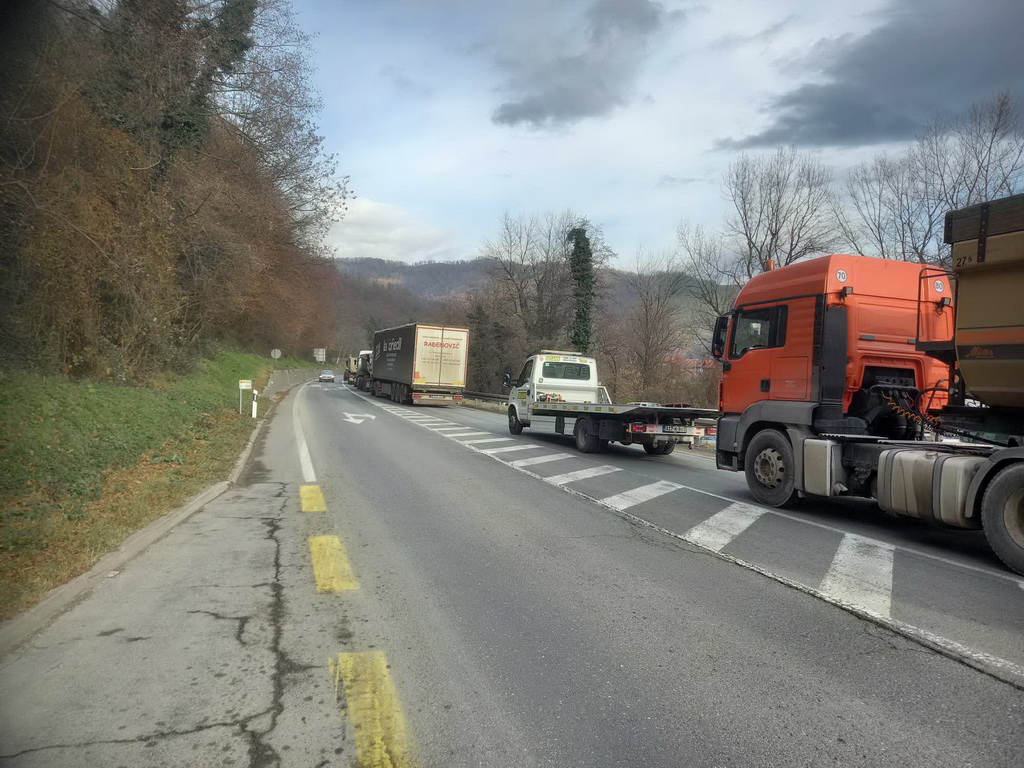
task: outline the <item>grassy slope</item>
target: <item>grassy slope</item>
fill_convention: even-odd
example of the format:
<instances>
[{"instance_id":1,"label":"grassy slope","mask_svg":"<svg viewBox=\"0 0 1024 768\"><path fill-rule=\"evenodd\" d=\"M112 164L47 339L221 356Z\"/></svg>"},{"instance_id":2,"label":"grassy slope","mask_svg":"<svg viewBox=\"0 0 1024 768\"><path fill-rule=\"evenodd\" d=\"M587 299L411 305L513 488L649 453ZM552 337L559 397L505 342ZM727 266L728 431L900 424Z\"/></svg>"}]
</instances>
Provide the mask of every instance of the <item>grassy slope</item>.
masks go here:
<instances>
[{"instance_id":1,"label":"grassy slope","mask_svg":"<svg viewBox=\"0 0 1024 768\"><path fill-rule=\"evenodd\" d=\"M208 485L227 477L253 426L252 418L237 415L238 379L254 379L259 390L272 367L264 357L223 351L191 374L166 378L143 388L25 374L0 378L0 582L0 618L5 618L39 599L46 591L84 571L103 554L118 546L127 536Z\"/></svg>"}]
</instances>

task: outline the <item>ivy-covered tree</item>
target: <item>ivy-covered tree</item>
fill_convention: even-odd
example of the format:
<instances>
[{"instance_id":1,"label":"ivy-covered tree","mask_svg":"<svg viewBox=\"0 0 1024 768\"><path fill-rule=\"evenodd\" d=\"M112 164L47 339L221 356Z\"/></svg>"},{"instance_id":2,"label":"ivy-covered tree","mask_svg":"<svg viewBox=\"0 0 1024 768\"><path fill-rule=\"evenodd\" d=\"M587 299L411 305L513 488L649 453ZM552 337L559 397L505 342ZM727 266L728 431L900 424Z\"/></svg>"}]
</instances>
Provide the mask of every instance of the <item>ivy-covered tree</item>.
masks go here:
<instances>
[{"instance_id":1,"label":"ivy-covered tree","mask_svg":"<svg viewBox=\"0 0 1024 768\"><path fill-rule=\"evenodd\" d=\"M581 225L573 228L568 233L567 240L571 245L569 264L573 287L573 305L574 313L569 335L571 343L575 349L584 354L589 352L593 338L593 310L596 284L592 248L587 232L588 223L584 221Z\"/></svg>"}]
</instances>

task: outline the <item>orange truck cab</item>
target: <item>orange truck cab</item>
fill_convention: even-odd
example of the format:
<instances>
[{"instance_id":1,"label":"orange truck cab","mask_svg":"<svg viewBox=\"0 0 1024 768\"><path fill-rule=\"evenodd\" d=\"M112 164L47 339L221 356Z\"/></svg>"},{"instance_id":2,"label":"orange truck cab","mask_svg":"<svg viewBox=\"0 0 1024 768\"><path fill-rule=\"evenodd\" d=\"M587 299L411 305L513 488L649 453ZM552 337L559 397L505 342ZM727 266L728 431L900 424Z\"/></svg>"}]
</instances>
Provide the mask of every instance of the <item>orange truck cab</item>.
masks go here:
<instances>
[{"instance_id":1,"label":"orange truck cab","mask_svg":"<svg viewBox=\"0 0 1024 768\"><path fill-rule=\"evenodd\" d=\"M745 472L752 456L768 457L759 466L770 492L774 481L780 499L767 492L761 502L779 506L802 490L802 452L788 460L789 467L771 466L772 450L751 451L751 445L766 428L788 436L792 446L814 436L877 437L895 440L920 439L924 421L920 415L946 402L948 368L916 348L917 337L948 338L953 329L952 290L948 277L917 264L835 253L754 276L740 291L729 314L719 318L714 334L713 353L723 364L716 459L719 468ZM870 484L870 472L843 477L847 485ZM781 471L795 475L782 482Z\"/></svg>"}]
</instances>

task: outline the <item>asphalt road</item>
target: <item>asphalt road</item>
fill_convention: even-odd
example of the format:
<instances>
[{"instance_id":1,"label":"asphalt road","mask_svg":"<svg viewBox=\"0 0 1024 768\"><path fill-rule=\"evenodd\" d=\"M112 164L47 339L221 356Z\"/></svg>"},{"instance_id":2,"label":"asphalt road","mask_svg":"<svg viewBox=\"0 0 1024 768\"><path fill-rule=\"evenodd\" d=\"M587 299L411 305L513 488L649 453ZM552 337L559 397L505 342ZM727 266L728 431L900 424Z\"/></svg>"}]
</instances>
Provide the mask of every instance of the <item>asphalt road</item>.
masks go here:
<instances>
[{"instance_id":1,"label":"asphalt road","mask_svg":"<svg viewBox=\"0 0 1024 768\"><path fill-rule=\"evenodd\" d=\"M110 579L23 648L0 661L0 765L304 765L535 766L1020 765L1024 760L1024 693L1015 683L1021 653L1021 582L998 568L975 537L881 521L862 504L779 515L753 506L738 477L715 471L707 457L685 453L653 458L631 448L582 457L567 438L529 432L512 439L501 415L458 409L413 409L369 399L341 385L309 385L279 406L240 482Z\"/></svg>"}]
</instances>

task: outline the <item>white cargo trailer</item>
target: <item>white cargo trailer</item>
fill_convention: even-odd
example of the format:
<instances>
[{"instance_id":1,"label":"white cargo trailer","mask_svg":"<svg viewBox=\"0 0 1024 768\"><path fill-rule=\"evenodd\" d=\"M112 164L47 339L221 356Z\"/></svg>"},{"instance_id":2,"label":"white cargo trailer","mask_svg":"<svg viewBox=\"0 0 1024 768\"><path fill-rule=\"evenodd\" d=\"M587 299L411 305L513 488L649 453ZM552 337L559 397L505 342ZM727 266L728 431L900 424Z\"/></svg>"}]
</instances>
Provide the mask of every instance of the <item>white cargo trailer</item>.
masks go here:
<instances>
[{"instance_id":1,"label":"white cargo trailer","mask_svg":"<svg viewBox=\"0 0 1024 768\"><path fill-rule=\"evenodd\" d=\"M469 329L414 323L407 325L376 331L374 340L369 391L377 397L389 397L396 402L416 404L461 402L466 383Z\"/></svg>"}]
</instances>

